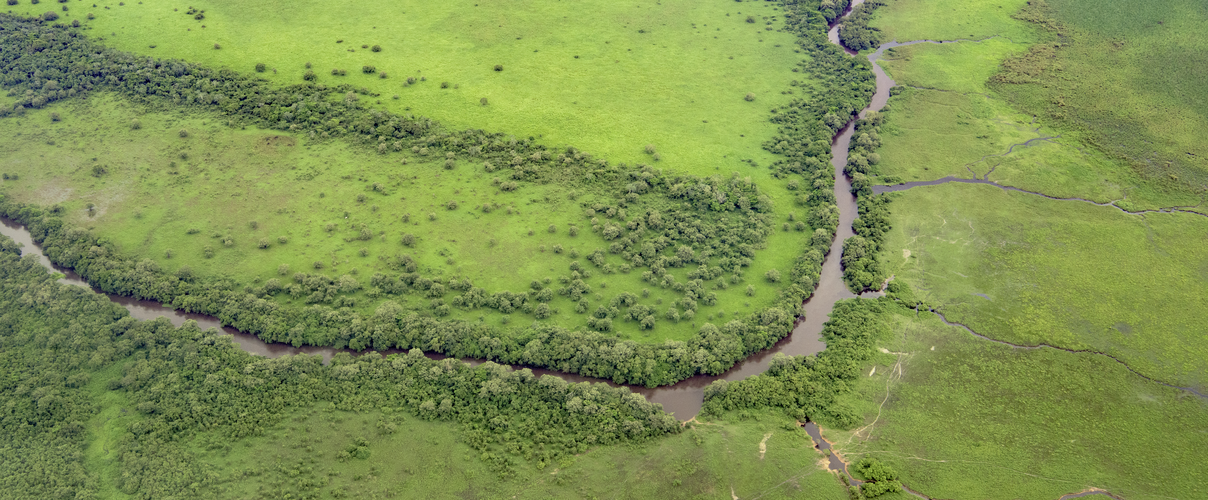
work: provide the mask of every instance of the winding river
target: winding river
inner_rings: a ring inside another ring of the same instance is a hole
[[[854,128],[855,116],[833,137],[831,150],[835,179],[834,193],[840,213],[838,230],[823,264],[816,292],[803,303],[803,311],[791,334],[768,349],[757,353],[739,362],[720,376],[695,376],[672,385],[655,388],[628,386],[632,391],[644,395],[649,401],[658,403],[681,420],[687,420],[697,415],[702,407],[704,387],[718,379],[733,381],[759,374],[766,370],[774,353],[782,353],[793,356],[816,354],[827,347],[821,340],[821,330],[837,301],[856,297],[843,282],[840,260],[844,241],[853,235],[852,224],[857,215],[857,204],[848,179],[843,173]],[[313,346],[296,347],[281,343],[267,343],[254,336],[223,325],[214,317],[175,310],[156,302],[106,294],[110,299],[126,308],[134,318],[145,320],[166,317],[177,327],[190,319],[203,329],[215,328],[227,335],[243,350],[255,355],[274,357],[296,354],[321,355],[326,363],[338,350],[334,348]],[[63,283],[86,287],[90,286],[70,270],[55,267],[34,243],[25,228],[9,220],[0,219],[0,232],[22,244],[22,253],[36,253],[44,266],[65,275]],[[876,91],[869,106],[860,112],[859,116],[882,109],[889,98],[889,89],[895,84],[875,63]],[[530,367],[535,375],[554,374],[571,382],[586,381],[612,383],[608,381]],[[833,23],[828,33],[830,40],[838,45],[838,23]],[[844,16],[863,1],[855,0]],[[444,358],[441,354],[429,353],[429,358]],[[879,51],[869,56],[870,62],[880,55]],[[483,360],[465,359],[468,363],[477,364]],[[862,295],[869,297],[880,295],[877,291]]]

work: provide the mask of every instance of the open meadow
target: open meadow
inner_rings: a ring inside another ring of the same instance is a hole
[[[900,307],[885,316],[894,336],[882,345],[895,355],[863,374],[858,391],[864,422],[850,431],[826,431],[825,436],[845,460],[852,462],[872,456],[898,469],[906,486],[931,498],[1054,498],[1098,488],[1122,498],[1200,498],[1206,491],[1199,481],[1170,481],[1171,477],[1203,477],[1197,456],[1208,443],[1203,430],[1208,428],[1208,401],[1141,378],[1106,356],[1069,352],[1050,348],[1022,349],[978,339],[960,327],[945,325],[936,315]]]

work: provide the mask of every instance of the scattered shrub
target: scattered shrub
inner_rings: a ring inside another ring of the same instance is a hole
[[[185,129],[180,129],[178,133],[179,137],[184,138],[190,137],[189,136],[189,132]]]
[[[446,81],[442,81],[440,85],[440,88],[445,89],[449,88],[450,84]]]
[[[498,64],[494,66],[494,71],[499,72],[503,71],[503,66],[500,64]]]
[[[56,13],[52,11],[48,11],[42,15],[42,18],[46,21],[53,21],[58,19],[59,15]]]
[[[7,0],[7,4],[11,6],[12,5],[16,5],[18,4],[18,0]]]
[[[214,49],[216,50],[221,49],[221,48],[220,44],[216,43],[214,45]]]
[[[314,261],[313,266],[313,268],[317,270],[323,268],[323,263],[320,261]]]
[[[59,113],[55,112],[51,112],[50,115],[52,122],[57,122],[61,120],[61,117]]]
[[[313,71],[309,70],[304,73],[303,78],[304,80],[309,81],[314,81],[317,77],[316,75]]]
[[[753,93],[749,93],[743,98],[747,101],[753,101],[755,100],[755,96]]]
[[[359,255],[362,257],[367,257],[369,253],[368,249],[366,248],[361,248],[359,251]]]
[[[374,52],[381,52],[382,49],[380,45],[373,45],[371,49]]]
[[[362,68],[362,72],[366,74],[376,73],[376,69],[374,66],[370,65],[364,65]]]
[[[488,104],[488,98],[484,97],[480,99],[480,104],[483,106],[487,106]]]
[[[645,147],[645,152],[648,154],[655,154],[656,150],[655,146],[651,144],[647,144]]]
[[[266,68],[266,64],[262,63],[257,63],[255,66],[255,71],[258,72],[265,72]]]
[[[781,275],[779,271],[775,269],[770,269],[765,275],[766,279],[771,282],[775,283],[780,281]]]
[[[270,243],[269,239],[261,238],[258,243],[258,248],[261,249],[267,249],[270,247]]]
[[[289,272],[289,268],[288,264],[280,264],[277,270],[278,275],[284,276],[288,274]]]

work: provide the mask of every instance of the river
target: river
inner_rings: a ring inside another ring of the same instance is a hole
[[[736,381],[765,372],[774,353],[782,353],[795,356],[815,354],[826,348],[821,339],[822,328],[837,301],[856,297],[843,282],[840,260],[844,241],[853,235],[852,224],[857,215],[857,205],[849,180],[843,172],[846,163],[855,121],[854,117],[833,137],[831,150],[835,179],[834,193],[840,213],[838,229],[822,268],[817,288],[812,296],[804,302],[802,313],[791,334],[768,349],[754,354],[736,364],[720,376],[694,376],[672,385],[654,388],[628,386],[632,391],[644,395],[649,401],[662,404],[665,411],[672,412],[679,420],[687,420],[697,415],[703,403],[703,388],[716,380]],[[215,328],[227,335],[244,351],[260,356],[275,357],[297,354],[319,355],[327,362],[339,350],[329,347],[307,346],[300,347],[279,343],[267,343],[254,336],[223,325],[214,317],[170,309],[156,302],[106,294],[110,299],[126,308],[135,319],[146,320],[165,317],[178,326],[191,319],[203,329]],[[34,243],[25,228],[9,220],[0,219],[0,232],[22,244],[22,252],[37,254],[43,266],[64,274],[63,283],[86,287],[90,287],[71,270],[55,267]],[[859,116],[882,109],[889,98],[889,89],[895,84],[875,63],[876,91],[869,106],[860,112]],[[614,384],[608,381],[548,370],[528,367],[538,376],[549,374],[574,382],[587,381]],[[828,35],[831,41],[837,44],[838,22],[831,25]],[[843,16],[863,1],[855,0]],[[427,352],[428,357],[439,359],[444,355]],[[463,359],[468,363],[477,364],[483,360]],[[879,296],[878,291],[863,294],[868,297]],[[874,61],[880,51],[868,57]]]

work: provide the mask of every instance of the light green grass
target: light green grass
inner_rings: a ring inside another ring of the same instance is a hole
[[[479,129],[539,137],[544,144],[556,146],[568,144],[616,162],[649,162],[643,146],[656,145],[666,169],[709,174],[715,165],[736,169],[744,158],[767,164],[774,158],[759,146],[776,131],[768,120],[770,107],[789,102],[780,92],[801,75],[790,71],[803,56],[794,53],[795,37],[790,33],[765,30],[764,22],[746,23],[746,15],[771,16],[781,12],[771,3],[738,4],[725,0],[607,1],[518,0],[500,1],[292,1],[240,2],[203,0],[185,4],[161,0],[127,1],[103,0],[72,5],[62,21],[80,20],[89,28],[85,33],[117,49],[251,73],[258,62],[271,69],[259,75],[280,85],[300,83],[309,61],[322,84],[347,83],[381,93],[381,107],[396,113],[410,112],[434,118],[451,127]],[[18,13],[40,13],[59,5],[21,3],[11,9]],[[200,21],[185,13],[190,6],[206,11]],[[413,86],[404,86],[407,76],[427,78]],[[363,65],[375,65],[378,75],[361,74]],[[346,69],[347,77],[331,76],[332,68]],[[384,50],[376,53],[360,46],[380,45]],[[754,103],[743,100],[748,92],[758,96]],[[492,71],[495,64],[503,64],[503,72]],[[772,27],[782,27],[782,16]]]
[[[1191,214],[1128,215],[1114,208],[1073,201],[1057,201],[983,185],[949,184],[906,191],[894,202],[893,229],[886,240],[884,260],[891,272],[914,288],[920,298],[982,334],[1005,341],[1027,344],[1044,343],[1078,349],[1091,349],[1112,354],[1143,374],[1178,385],[1208,388],[1208,354],[1202,341],[1208,318],[1208,293],[1202,285],[1208,278],[1208,254],[1203,244],[1208,218]]]
[[[221,471],[216,485],[198,494],[202,498],[281,498],[290,492],[314,491],[317,498],[366,498],[391,492],[398,498],[728,498],[733,494],[743,498],[784,498],[847,499],[842,482],[823,467],[809,437],[786,417],[758,411],[742,420],[731,414],[732,421],[714,421],[690,424],[691,430],[643,445],[598,447],[542,469],[523,461],[515,463],[515,476],[503,479],[459,438],[454,424],[427,422],[402,413],[355,414],[316,408],[301,412],[261,436],[229,443],[217,436],[203,435],[192,443],[199,458]],[[367,458],[338,460],[337,455],[361,437],[369,442]],[[379,422],[397,427],[393,434],[380,432]],[[766,453],[761,456],[758,445],[765,440]],[[321,487],[302,487],[309,480]]]
[[[153,260],[171,272],[185,265],[205,276],[225,275],[248,286],[277,278],[288,284],[293,272],[351,275],[367,288],[374,272],[393,272],[388,261],[398,255],[412,255],[424,275],[467,278],[490,293],[501,291],[525,292],[532,281],[569,275],[573,260],[592,270],[589,312],[621,292],[651,293],[640,301],[654,309],[659,320],[654,330],[640,330],[636,322],[615,322],[619,337],[652,342],[688,338],[706,322],[724,323],[737,314],[760,310],[775,299],[775,287],[761,277],[771,268],[787,271],[806,242],[806,233],[776,230],[739,283],[718,291],[718,305],[699,307],[696,318],[673,323],[662,315],[681,294],[641,280],[642,270],[603,275],[584,256],[609,244],[592,231],[581,204],[595,199],[588,191],[572,200],[563,186],[526,183],[515,192],[501,192],[491,181],[500,174],[487,172],[478,164],[460,162],[450,171],[440,162],[413,157],[406,165],[337,141],[315,143],[299,135],[264,130],[231,128],[217,115],[155,111],[106,94],[79,101],[69,101],[0,122],[0,172],[20,174],[20,181],[6,181],[0,188],[20,200],[46,206],[62,204],[72,222],[92,228],[126,252]],[[557,294],[551,305],[558,313],[545,321],[572,328],[585,326],[587,315],[575,313],[575,303]],[[780,222],[792,211],[791,192],[771,182],[768,193],[782,210],[775,221]],[[492,308],[466,312],[453,309],[463,319],[501,325],[505,316]],[[359,292],[357,307],[370,314],[383,299],[372,299]],[[402,305],[426,311],[430,300],[409,295]],[[528,325],[534,317],[516,310],[510,319],[513,325]],[[355,240],[363,224],[375,235],[368,241]],[[418,237],[413,248],[400,244],[406,232]],[[688,268],[671,269],[681,283],[687,280]],[[488,214],[475,207],[488,203],[502,205]],[[279,294],[278,301],[302,305],[304,301]],[[607,259],[618,270],[624,261],[610,254]],[[97,178],[91,169],[99,164],[108,171]],[[574,238],[567,233],[571,223],[582,229]],[[440,206],[450,201],[459,202],[456,211]],[[128,125],[137,118],[143,125],[138,131]],[[375,182],[386,187],[384,193],[371,190]],[[221,240],[229,235],[235,243],[227,248]],[[203,257],[206,246],[214,250],[214,258]],[[282,263],[290,270],[284,277],[277,273]],[[269,249],[258,249],[261,238],[269,241]],[[753,297],[745,294],[748,283],[756,288]],[[60,113],[61,121],[51,122],[50,112]],[[562,245],[566,251],[555,255],[553,245]],[[96,205],[96,213],[88,215],[87,204]],[[178,136],[181,128],[191,132],[188,138]],[[317,260],[325,266],[317,272],[312,266]]]
[[[1052,1],[1052,15],[1067,27],[1063,47],[1045,61],[1033,84],[999,85],[999,90],[1026,111],[1062,120],[1062,127],[1076,131],[1089,143],[1123,160],[1152,182],[1164,184],[1171,190],[1203,191],[1208,183],[1208,148],[1201,139],[1208,128],[1208,91],[1202,83],[1208,78],[1208,39],[1201,28],[1208,20],[1208,12],[1200,1],[1166,0],[1135,6],[1073,0]]]
[[[1027,0],[892,0],[875,12],[870,26],[880,29],[886,33],[885,40],[896,40],[901,42],[924,39],[939,40],[975,39],[999,36],[1019,42],[1035,41],[1035,35],[1032,30],[1015,22],[1010,16],[1027,4]]]
[[[1203,399],[1138,378],[1122,366],[1102,356],[1068,353],[1052,349],[1023,350],[978,339],[959,328],[943,325],[935,315],[903,310],[887,316],[898,338],[885,347],[902,354],[896,371],[896,360],[880,363],[874,374],[860,383],[866,424],[858,433],[827,431],[847,460],[871,455],[896,467],[906,485],[932,498],[1051,499],[1092,488],[1104,489],[1123,498],[1200,498],[1206,491],[1201,481],[1171,481],[1172,477],[1202,478],[1199,456],[1208,442],[1208,404]]]
[[[889,50],[881,64],[899,85],[916,88],[905,90],[891,102],[895,113],[885,128],[887,140],[878,152],[882,157],[881,173],[888,182],[930,180],[948,176],[969,178],[975,175],[1003,184],[1060,197],[1079,197],[1104,202],[1120,200],[1134,210],[1199,204],[1199,194],[1184,190],[1172,190],[1146,182],[1135,171],[1096,148],[1087,148],[1080,133],[1060,126],[1062,121],[1047,116],[1037,117],[1019,112],[987,84],[1003,60],[1020,54],[1027,46],[1000,38],[951,44],[921,44]],[[1026,141],[1050,137],[1024,145]]]

